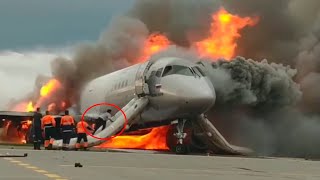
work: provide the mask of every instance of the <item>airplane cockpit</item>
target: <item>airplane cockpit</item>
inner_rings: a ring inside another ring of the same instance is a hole
[[[205,74],[199,66],[193,62],[176,58],[165,58],[154,62],[150,67],[147,74],[146,82],[149,88],[149,96],[154,97],[151,101],[154,106],[160,107],[163,103],[159,101],[164,100],[169,103],[164,104],[169,108],[172,107],[181,107],[184,109],[188,109],[196,111],[195,109],[199,109],[199,111],[202,111],[211,105],[215,100],[215,94],[213,86],[207,78]],[[162,96],[161,100],[157,97]],[[176,110],[174,113],[178,113]]]
[[[194,67],[190,67],[179,65],[168,65],[170,66],[166,66],[163,72],[161,77],[163,77],[174,74],[187,76],[204,77],[205,75],[199,67],[195,66]],[[157,71],[158,74],[158,71],[162,69],[162,68]]]

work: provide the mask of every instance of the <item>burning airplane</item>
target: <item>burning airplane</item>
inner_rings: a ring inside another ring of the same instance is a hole
[[[91,146],[114,148],[129,148],[165,150],[171,149],[182,154],[187,149],[185,143],[187,138],[192,139],[188,141],[196,147],[204,146],[217,152],[236,154],[248,154],[251,150],[232,145],[224,138],[210,121],[206,118],[205,114],[214,104],[216,96],[214,87],[199,64],[188,60],[172,56],[161,58],[153,59],[153,55],[166,50],[174,44],[162,33],[153,33],[144,41],[141,55],[128,67],[105,75],[100,74],[79,86],[68,88],[72,82],[62,78],[58,77],[49,80],[36,90],[37,96],[15,105],[10,110],[17,111],[32,111],[37,107],[44,107],[53,112],[58,113],[65,109],[69,108],[74,104],[78,105],[80,113],[95,103],[106,102],[116,104],[126,112],[128,120],[127,132],[139,129],[152,128],[142,135],[138,133],[120,136],[106,142],[101,141],[88,137]],[[241,37],[239,31],[248,26],[253,26],[258,22],[258,18],[246,17],[241,17],[231,14],[223,8],[212,14],[212,21],[209,36],[203,40],[194,42],[190,48],[191,52],[196,52],[198,58],[207,58],[214,59],[223,58],[229,60],[233,58],[237,46],[236,40]],[[124,119],[115,109],[113,118],[114,122],[103,131],[99,132],[99,137],[107,137],[115,135],[124,125]],[[82,89],[77,100],[70,98],[69,93],[76,89]],[[176,138],[176,143],[170,144],[170,136]],[[61,144],[60,139],[53,144],[58,148]],[[98,114],[92,114],[85,117],[93,119]],[[75,139],[71,139],[71,145],[75,145]],[[184,133],[187,128],[191,129],[190,133]],[[175,132],[172,127],[176,128]]]

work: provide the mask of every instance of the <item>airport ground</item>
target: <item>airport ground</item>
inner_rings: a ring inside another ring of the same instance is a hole
[[[151,151],[100,152],[94,151],[84,152],[86,151],[35,151],[27,146],[0,146],[0,155],[22,155],[28,152],[28,157],[18,157],[8,158],[2,157],[0,160],[0,179],[22,180],[48,180],[52,179],[57,180],[85,180],[89,179],[94,180],[103,180],[107,179],[116,180],[163,180],[167,179],[171,180],[210,180],[214,179],[233,180],[271,180],[269,179],[286,180],[290,179],[313,180],[320,179],[320,161],[314,161],[302,159],[278,158],[258,158],[236,157],[230,157],[199,155],[184,155],[162,154]],[[75,167],[74,163],[80,163],[84,167]]]

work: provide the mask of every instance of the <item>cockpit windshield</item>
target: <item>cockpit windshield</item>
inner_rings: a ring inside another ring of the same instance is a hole
[[[201,69],[199,67],[195,66],[194,68],[193,66],[193,70],[201,77],[204,77],[205,75]]]
[[[177,65],[173,65],[169,66],[166,66],[163,72],[162,77],[174,74],[176,74],[188,76],[194,76],[193,72],[191,71],[189,67]]]
[[[156,75],[156,76],[160,78],[161,76],[161,75],[163,68],[161,68],[157,70]]]

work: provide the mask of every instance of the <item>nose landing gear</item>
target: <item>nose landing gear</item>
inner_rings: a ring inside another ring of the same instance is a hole
[[[188,134],[184,132],[184,128],[186,121],[186,119],[178,119],[178,122],[176,127],[178,132],[174,133],[174,135],[177,139],[177,143],[175,148],[175,152],[178,154],[186,154],[188,152],[188,148],[187,147],[184,143],[184,139],[185,139],[187,135]]]

